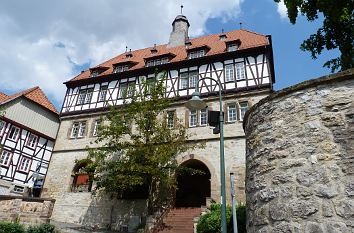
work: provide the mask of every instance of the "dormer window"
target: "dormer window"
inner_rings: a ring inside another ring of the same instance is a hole
[[[239,48],[241,44],[241,42],[238,38],[237,40],[226,41],[225,44],[226,42],[226,51],[231,52],[237,51]]]
[[[122,72],[127,71],[129,70],[129,66],[127,65],[118,65],[114,67],[113,73],[118,73]]]
[[[225,41],[227,37],[226,34],[222,33],[224,34],[220,34],[219,37],[219,38],[221,41]]]
[[[237,50],[239,47],[239,45],[235,43],[230,43],[232,44],[228,44],[227,49],[228,52],[232,52]]]
[[[158,51],[156,47],[156,44],[154,44],[154,47],[150,50],[152,54],[156,54]]]
[[[90,68],[90,73],[91,71],[90,77],[95,77],[99,75],[103,72],[107,70],[108,69],[110,68],[102,66],[96,66],[98,67]]]
[[[150,60],[149,59],[146,63],[146,67],[156,66],[158,65],[165,64],[169,62],[169,58],[167,57],[163,57],[161,58]]]
[[[90,77],[95,77],[99,75],[101,73],[97,70],[93,70],[92,72],[91,70],[91,73]]]
[[[199,58],[205,56],[205,51],[203,48],[202,50],[198,50],[189,52],[188,54],[188,58],[191,59]]]

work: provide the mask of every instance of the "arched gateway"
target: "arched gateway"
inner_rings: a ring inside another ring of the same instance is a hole
[[[177,180],[177,186],[175,207],[199,207],[206,204],[206,198],[210,197],[211,191],[211,185],[210,181],[211,175],[209,170],[207,166],[202,162],[195,159],[191,159],[186,161],[180,165],[185,167],[199,170],[203,172],[203,174],[191,174],[187,172],[182,174],[178,175]]]

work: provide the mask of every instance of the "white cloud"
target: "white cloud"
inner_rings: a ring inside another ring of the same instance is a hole
[[[14,0],[12,1],[2,1],[0,5],[0,29],[1,33],[0,42],[0,90],[19,90],[39,85],[53,99],[59,103],[63,100],[66,87],[61,83],[74,77],[78,72],[73,70],[75,64],[80,65],[90,62],[94,65],[125,51],[126,44],[133,50],[163,43],[167,43],[171,29],[171,23],[180,10],[179,4],[173,0],[157,0],[153,1],[135,0],[124,1],[110,0],[98,0],[94,1],[80,0],[73,1],[69,0],[56,1],[40,0],[24,1]],[[240,5],[243,0],[194,0],[184,4],[183,14],[187,16],[191,24],[190,35],[197,36],[206,33],[205,24],[207,19],[219,17],[225,20],[235,18],[240,12]]]
[[[283,0],[281,1],[277,4],[277,11],[279,14],[281,18],[282,19],[286,19],[287,17],[287,9],[285,5]]]

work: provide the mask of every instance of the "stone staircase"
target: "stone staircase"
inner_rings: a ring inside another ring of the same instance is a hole
[[[194,231],[194,218],[200,216],[202,210],[199,208],[186,207],[184,208],[174,208],[170,209],[170,210],[164,218],[161,226],[160,227],[159,233],[193,233]]]

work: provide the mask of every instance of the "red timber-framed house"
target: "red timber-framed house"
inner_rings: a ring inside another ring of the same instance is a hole
[[[199,149],[177,156],[180,165],[205,170],[205,175],[196,177],[178,177],[178,186],[175,205],[183,207],[206,205],[206,199],[220,200],[219,186],[220,182],[219,166],[219,135],[214,134],[208,124],[208,110],[215,110],[219,110],[218,86],[210,80],[201,80],[198,86],[203,98],[207,103],[209,109],[198,111],[190,111],[185,106],[186,101],[190,98],[199,80],[206,77],[211,77],[221,82],[224,101],[225,123],[225,152],[227,184],[227,194],[230,190],[230,173],[234,173],[238,201],[244,201],[245,151],[245,138],[242,126],[243,117],[248,108],[269,94],[275,81],[271,37],[242,29],[194,38],[188,38],[189,22],[185,16],[179,14],[172,23],[173,28],[168,43],[138,50],[125,52],[103,63],[84,71],[66,83],[67,89],[60,115],[61,122],[51,164],[49,170],[48,180],[45,184],[45,197],[55,198],[56,202],[52,217],[53,221],[82,225],[103,227],[109,225],[117,229],[129,223],[132,216],[137,219],[146,217],[145,200],[141,199],[115,201],[100,199],[90,194],[88,180],[83,176],[78,176],[81,167],[76,165],[74,161],[87,158],[86,146],[95,141],[100,116],[106,113],[109,105],[120,105],[136,91],[143,91],[142,82],[153,78],[156,69],[167,72],[166,89],[166,97],[177,97],[176,101],[166,110],[168,115],[168,124],[173,127],[174,119],[178,118],[185,122],[192,136],[191,140],[206,141],[205,149]],[[112,212],[106,211],[111,208]]]
[[[30,190],[32,196],[39,196],[45,179],[50,161],[59,124],[59,115],[54,106],[39,87],[35,87],[9,96],[0,92],[0,108],[2,112],[0,120],[0,195],[27,195]]]

